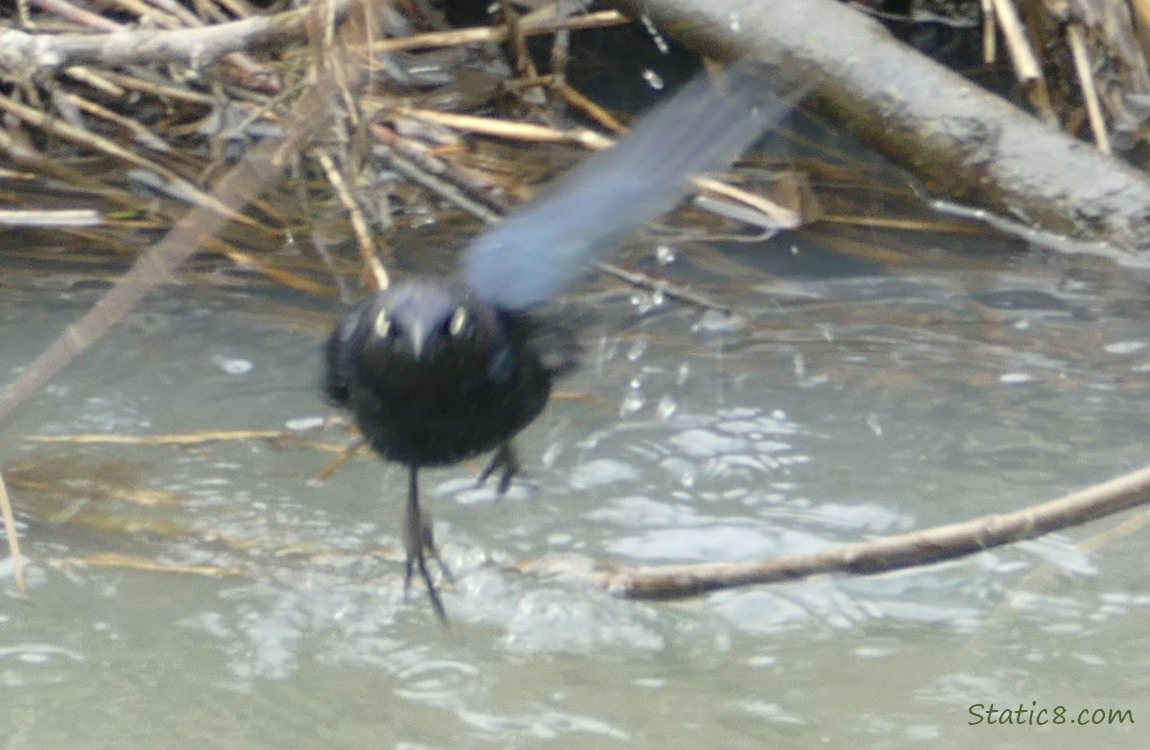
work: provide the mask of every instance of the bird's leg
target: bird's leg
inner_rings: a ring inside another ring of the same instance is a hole
[[[496,449],[491,461],[478,478],[478,483],[482,484],[498,469],[502,469],[497,489],[498,495],[503,496],[509,488],[513,477],[521,472],[521,466],[513,446],[510,442],[505,442]]]
[[[405,600],[409,594],[414,568],[418,566],[420,574],[425,583],[435,614],[441,623],[447,625],[447,614],[427,568],[425,550],[429,548],[443,571],[448,573],[434,545],[430,524],[425,524],[421,514],[418,498],[418,465],[410,465],[409,472],[408,500],[404,524],[405,563],[404,592]]]

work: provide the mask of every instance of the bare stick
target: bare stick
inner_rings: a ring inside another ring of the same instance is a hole
[[[347,183],[331,156],[321,148],[312,149],[313,155],[317,158],[336,194],[348,213],[357,241],[361,258],[372,279],[374,289],[387,289],[390,284],[389,275],[378,257],[376,246],[366,220]]]
[[[655,566],[589,574],[590,581],[616,595],[636,599],[669,599],[691,597],[718,589],[794,580],[825,573],[875,574],[949,560],[1092,521],[1150,501],[1150,466],[1054,500],[1009,513],[986,515],[968,521],[834,547],[814,553],[781,556],[754,561]]]
[[[496,26],[436,32],[384,40],[374,44],[371,49],[376,53],[392,51],[448,47],[471,43],[505,41],[508,36],[508,27],[504,24]],[[631,21],[617,11],[606,10],[563,19],[553,18],[538,22],[524,21],[520,28],[523,35],[528,36],[547,34],[563,29],[577,30],[622,25]]]
[[[307,6],[301,9],[198,28],[163,30],[122,30],[112,34],[33,34],[11,28],[0,29],[0,72],[16,72],[27,77],[36,72],[80,64],[113,67],[134,64],[179,62],[197,66],[212,62],[226,54],[249,49],[255,45],[280,39],[302,37],[313,14],[312,8]],[[356,0],[332,0],[337,16],[342,15]]]
[[[574,143],[596,150],[603,150],[613,145],[613,140],[587,128],[579,127],[564,130],[548,126],[494,118],[415,108],[398,108],[395,114],[413,117],[428,122],[432,122],[458,130],[485,135],[531,142],[562,143]]]

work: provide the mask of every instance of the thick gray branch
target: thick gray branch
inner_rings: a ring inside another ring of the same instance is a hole
[[[935,194],[982,207],[1045,231],[1094,245],[1075,248],[1106,252],[1130,263],[1145,263],[1150,245],[1150,183],[1145,174],[1033,118],[892,38],[880,24],[833,0],[616,0],[626,11],[647,13],[683,40],[704,52],[792,63],[822,79],[816,95],[808,102],[824,117],[846,127],[860,139],[914,174]]]

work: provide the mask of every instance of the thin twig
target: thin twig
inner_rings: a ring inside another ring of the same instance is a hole
[[[502,42],[508,38],[508,28],[504,25],[439,32],[434,32],[384,40],[375,43],[372,48],[373,53],[446,47],[485,42]],[[551,19],[535,22],[524,22],[521,26],[522,33],[526,36],[549,34],[561,29],[581,30],[621,25],[631,21],[616,10],[596,12],[564,19]]]
[[[227,442],[245,440],[281,440],[295,437],[299,434],[293,431],[262,429],[235,429],[233,430],[212,430],[178,433],[144,434],[96,433],[25,435],[23,439],[31,442],[42,443],[61,443],[81,445],[159,445],[187,447],[217,442]]]
[[[599,261],[592,264],[597,271],[620,280],[631,286],[657,293],[669,298],[705,309],[713,310],[725,314],[734,312],[731,306],[717,302],[705,295],[686,287],[655,278],[643,273],[625,269],[606,261]]]
[[[573,143],[597,150],[605,149],[613,145],[613,140],[587,128],[575,128],[563,130],[548,126],[487,117],[459,114],[426,109],[400,108],[395,110],[395,114],[413,117],[466,132],[523,141],[554,143]]]
[[[217,98],[209,94],[138,77],[111,70],[100,70],[100,76],[110,84],[122,87],[130,91],[134,91],[172,100],[207,106],[217,105]],[[65,73],[70,75],[76,70],[89,70],[75,66],[65,69]],[[81,76],[78,80],[84,80]]]
[[[123,97],[127,93],[125,89],[109,81],[103,73],[97,73],[91,69],[81,66],[72,66],[63,71],[65,76],[90,86],[108,95],[115,97]]]
[[[434,159],[436,170],[430,163],[434,160],[424,152],[419,152],[403,139],[379,125],[374,125],[373,130],[380,138],[385,138],[390,145],[377,145],[376,149],[394,168],[408,178],[442,197],[480,220],[490,223],[498,221],[502,212],[495,210],[491,203],[464,193],[464,189],[470,190],[478,196],[483,197],[478,187],[473,185],[460,185],[463,181],[458,173],[449,173],[454,182],[439,176],[445,172],[443,164]]]
[[[569,105],[578,109],[604,127],[616,133],[622,133],[626,131],[626,126],[602,107],[565,82],[560,81],[553,88]]]

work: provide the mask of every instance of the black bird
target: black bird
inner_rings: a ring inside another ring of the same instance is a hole
[[[480,481],[500,470],[500,493],[519,469],[511,439],[536,418],[548,401],[553,379],[573,366],[573,336],[541,319],[533,310],[578,279],[587,264],[662,211],[668,210],[686,193],[685,179],[698,172],[724,166],[791,109],[797,95],[773,95],[762,79],[741,68],[729,72],[720,86],[701,75],[646,117],[613,148],[587,159],[522,209],[473,239],[463,252],[460,274],[454,277],[420,277],[400,282],[361,301],[339,322],[326,345],[325,391],[330,401],[351,411],[366,440],[383,458],[409,466],[408,498],[404,528],[406,594],[417,566],[439,620],[446,622],[445,610],[428,571],[427,551],[439,561],[429,526],[422,519],[418,497],[418,474],[421,467],[449,465],[488,451],[496,452]]]

